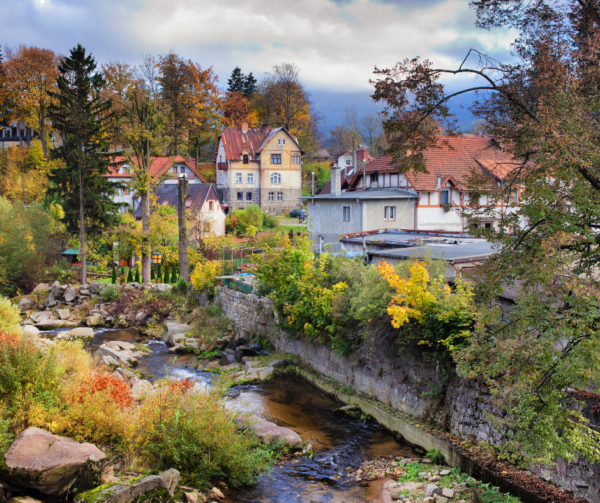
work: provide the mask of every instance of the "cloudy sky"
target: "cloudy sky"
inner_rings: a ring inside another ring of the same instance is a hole
[[[466,0],[140,0],[7,0],[0,17],[0,44],[12,46],[23,44],[50,48],[64,54],[79,41],[101,61],[118,60],[136,63],[143,54],[161,54],[172,50],[205,66],[213,66],[223,86],[236,64],[246,73],[252,71],[258,78],[275,64],[285,61],[299,65],[304,83],[317,95],[336,93],[369,93],[373,68],[389,66],[406,57],[420,56],[430,58],[438,65],[451,66],[461,59],[469,48],[484,50],[498,56],[506,55],[512,38],[506,31],[487,32],[474,29],[474,16]]]

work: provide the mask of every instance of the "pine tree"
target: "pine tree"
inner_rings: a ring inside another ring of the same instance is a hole
[[[154,270],[155,271],[154,267],[151,267],[151,273],[150,278],[152,282],[155,278],[155,274]]]
[[[128,271],[127,279],[127,283],[131,283],[133,282],[133,278],[131,266]]]
[[[168,284],[169,282],[170,276],[169,272],[170,273],[168,264],[166,264],[165,267],[163,279],[163,283]]]
[[[178,277],[177,276],[177,269],[174,267],[172,271],[171,282],[172,284],[176,284],[177,282]]]
[[[135,280],[134,280],[135,282],[140,283],[139,269],[136,268],[135,276]]]
[[[239,92],[244,93],[244,89],[246,81],[246,78],[239,67],[236,66],[232,73],[230,78],[228,80],[228,86],[227,91],[231,93],[235,92]]]
[[[158,264],[157,279],[157,283],[160,283],[162,280],[163,275],[162,274],[162,270],[161,263]]]
[[[244,79],[242,92],[245,98],[249,99],[253,96],[257,89],[257,80],[253,75],[251,71]]]
[[[109,133],[115,122],[115,116],[109,112],[112,101],[104,99],[102,93],[107,85],[100,72],[96,72],[96,63],[92,55],[87,55],[84,48],[79,44],[62,61],[58,68],[57,92],[48,93],[56,101],[49,106],[49,116],[53,128],[61,138],[61,145],[51,151],[51,156],[64,162],[56,163],[49,176],[48,198],[60,203],[65,213],[64,220],[68,233],[80,232],[81,284],[87,283],[86,233],[97,234],[107,227],[115,226],[118,221],[118,204],[112,200],[117,193],[117,186],[103,175],[109,174],[110,161],[108,140],[112,137]]]
[[[116,270],[114,262],[113,261],[112,269],[112,273],[111,280],[112,284],[116,284],[117,280],[117,277]]]

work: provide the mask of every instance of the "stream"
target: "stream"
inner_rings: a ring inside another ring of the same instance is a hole
[[[257,384],[235,386],[229,390],[226,406],[235,410],[253,413],[280,426],[288,427],[312,444],[315,452],[313,459],[299,456],[276,465],[272,470],[261,477],[256,485],[238,490],[228,497],[227,501],[243,502],[302,503],[381,502],[381,481],[369,482],[356,482],[353,477],[347,477],[347,467],[355,469],[364,461],[383,457],[400,456],[419,458],[408,445],[398,442],[392,434],[374,423],[366,423],[335,410],[343,405],[324,394],[300,378],[293,376],[283,376]],[[196,357],[192,355],[176,356],[170,353],[164,342],[158,340],[147,343],[152,353],[140,359],[137,368],[154,379],[169,376],[199,381],[209,386],[219,375],[193,368]],[[88,347],[93,352],[102,344],[114,340],[136,343],[142,338],[136,330],[97,329],[93,340]],[[49,335],[54,332],[44,332]]]

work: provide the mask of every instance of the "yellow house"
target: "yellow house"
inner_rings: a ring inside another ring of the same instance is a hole
[[[213,161],[217,167],[217,190],[222,203],[231,211],[251,205],[259,205],[266,213],[275,214],[292,210],[300,207],[301,185],[301,157],[304,153],[296,138],[284,128],[271,129],[267,126],[260,128],[249,128],[246,123],[240,127],[229,127],[217,138]]]

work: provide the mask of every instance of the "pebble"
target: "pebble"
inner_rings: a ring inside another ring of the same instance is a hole
[[[451,474],[451,470],[443,470],[440,472],[440,476],[447,476]]]

